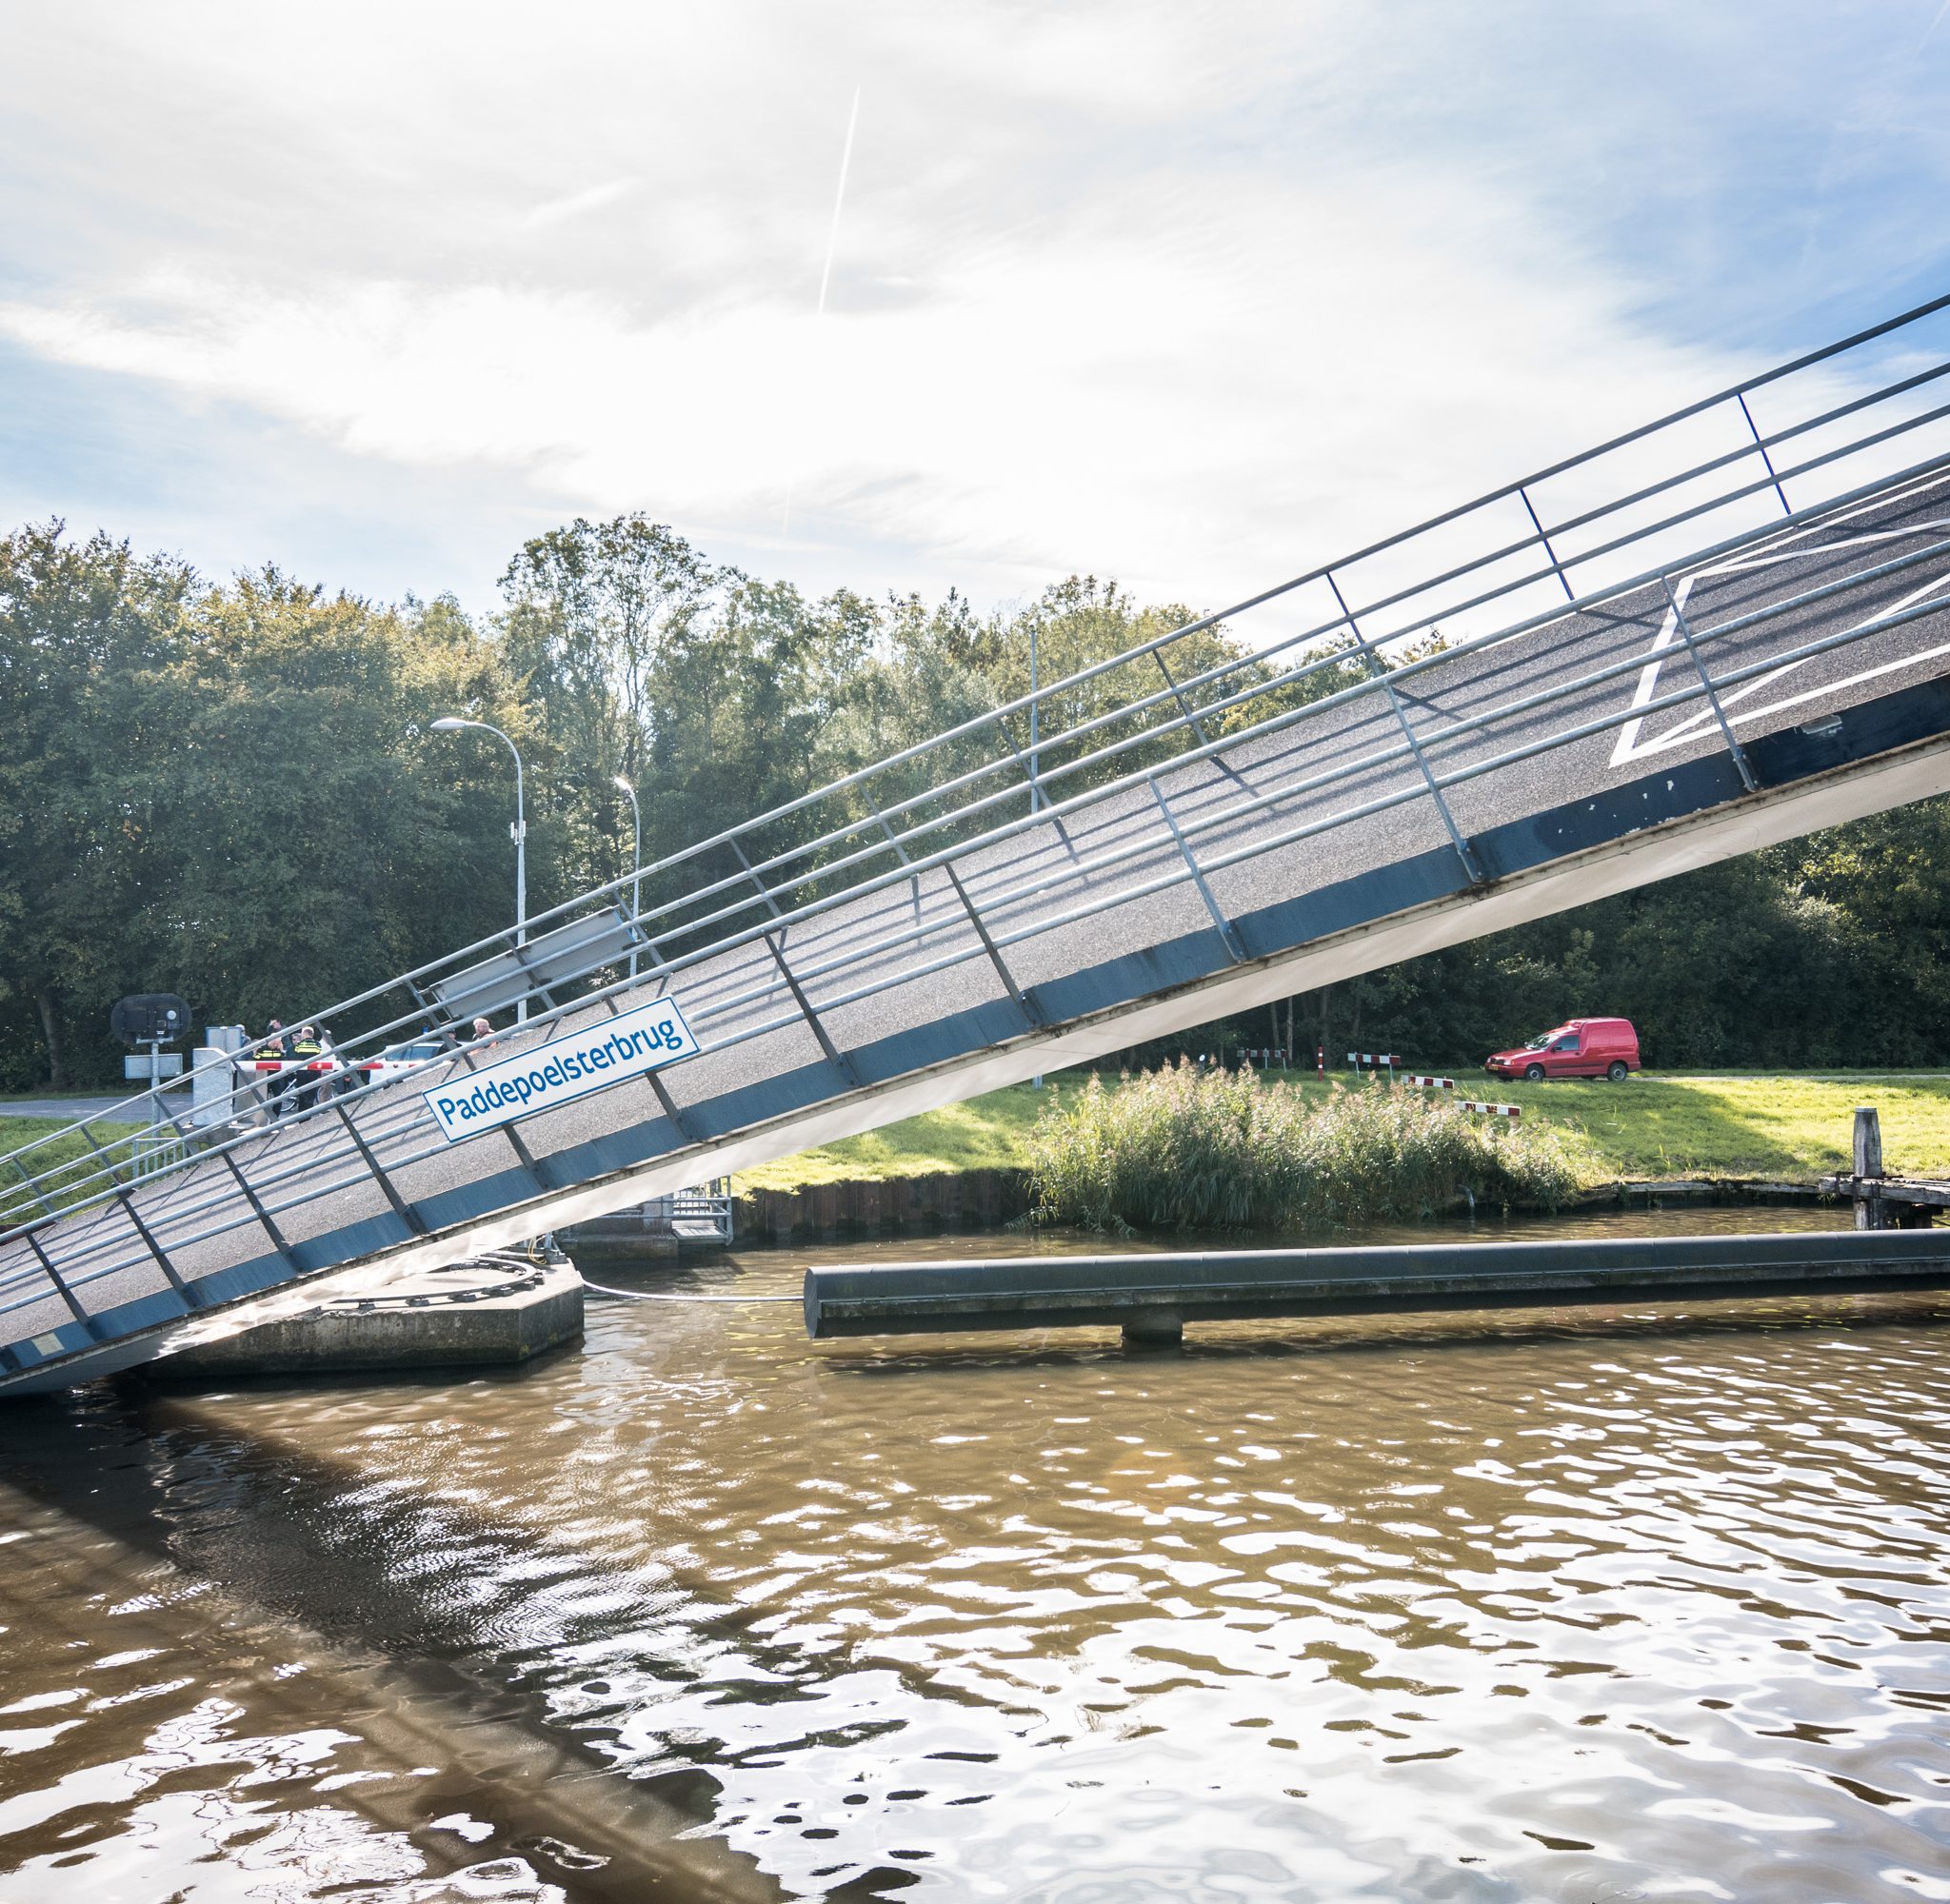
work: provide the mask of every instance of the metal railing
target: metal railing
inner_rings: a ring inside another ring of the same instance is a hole
[[[528,938],[621,911],[645,969],[633,978],[599,931],[588,963],[559,956],[531,984],[520,1043],[628,990],[691,983],[684,1002],[705,1055],[803,1025],[846,1082],[857,1081],[830,1021],[886,983],[890,956],[904,982],[979,962],[1035,1032],[1039,1013],[1009,962],[1010,948],[1130,902],[1189,886],[1235,960],[1244,955],[1211,882],[1233,865],[1414,803],[1427,803],[1468,881],[1482,877],[1453,796],[1469,783],[1669,707],[1702,705],[1748,785],[1753,784],[1724,699],[1763,673],[1940,611],[1925,603],[1714,673],[1708,659],[1741,636],[1871,580],[1896,580],[1950,551],[1950,537],[1702,626],[1682,607],[1678,585],[1702,565],[1950,463],[1950,402],[1934,402],[1950,364],[1945,296],[1021,697],[527,922]],[[104,1140],[89,1119],[0,1158],[0,1250],[24,1243],[27,1260],[0,1281],[0,1345],[11,1314],[54,1293],[84,1322],[83,1290],[149,1259],[189,1307],[199,1299],[169,1251],[251,1224],[296,1267],[277,1218],[321,1197],[376,1181],[396,1213],[411,1216],[390,1179],[448,1148],[416,1091],[393,1086],[486,1055],[480,1042],[453,1042],[450,1054],[327,1098],[278,1124],[312,1133],[301,1155],[269,1144],[249,1120],[200,1130],[173,1113]],[[1643,668],[1643,646],[1470,714],[1441,714],[1416,701],[1423,676],[1497,644],[1587,617],[1650,587],[1663,592],[1691,666],[1675,688],[1464,760],[1459,744]],[[526,951],[512,927],[296,1021],[364,1024],[337,1047],[350,1061],[414,1036],[458,974]],[[1175,806],[1171,782],[1203,762],[1222,768],[1280,743],[1292,758],[1269,782]],[[849,940],[846,920],[905,887],[905,909]],[[1110,847],[1074,843],[1093,817],[1117,813],[1128,828]],[[1015,857],[1055,832],[1070,849],[1042,871]],[[1323,740],[1370,719],[1353,757],[1327,757]],[[1323,793],[1342,803],[1297,820],[1280,810]],[[1310,736],[1323,739],[1318,765],[1303,757]],[[73,1221],[110,1209],[127,1222]]]
[[[638,1236],[672,1238],[679,1242],[729,1244],[735,1237],[735,1201],[729,1178],[716,1178],[702,1185],[676,1190],[604,1217],[568,1226],[560,1236],[573,1245],[609,1241]]]
[[[672,1193],[667,1200],[667,1218],[672,1226],[692,1225],[691,1235],[698,1235],[697,1226],[708,1226],[720,1241],[727,1244],[734,1240],[735,1202],[729,1178],[715,1178],[704,1185]]]

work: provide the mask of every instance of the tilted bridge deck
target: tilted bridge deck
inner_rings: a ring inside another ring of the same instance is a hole
[[[147,1132],[178,1154],[135,1178],[108,1128],[73,1127],[99,1163],[31,1145],[5,1160],[0,1196],[0,1393],[53,1389],[149,1359],[262,1292],[378,1259],[408,1268],[566,1224],[1157,1035],[1950,787],[1950,404],[1938,404],[1949,298],[1781,368],[1042,691],[1038,745],[1021,700],[697,846],[627,879],[326,1011],[289,1016],[364,1024],[351,1056],[408,1036],[440,999],[524,997],[535,1015],[496,1041],[369,1083],[272,1127]],[[669,992],[701,1037],[698,1056],[454,1144],[443,1138],[423,1091]]]

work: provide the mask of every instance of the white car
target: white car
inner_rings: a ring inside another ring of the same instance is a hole
[[[383,1081],[389,1077],[425,1066],[428,1061],[447,1056],[450,1048],[437,1038],[419,1038],[386,1047],[376,1058],[354,1061],[354,1068],[362,1070],[370,1081]]]

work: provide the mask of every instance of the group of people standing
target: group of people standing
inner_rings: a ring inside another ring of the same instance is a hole
[[[292,1033],[274,1018],[254,1049],[259,1063],[276,1062],[280,1067],[269,1082],[269,1110],[272,1121],[308,1110],[321,1101],[354,1091],[362,1081],[359,1069],[340,1059],[328,1029],[308,1021]],[[497,1041],[489,1019],[478,1016],[472,1021],[471,1041],[474,1045],[491,1045]],[[430,1041],[437,1037],[430,1022],[422,1037]],[[453,1049],[454,1040],[448,1035],[441,1041]]]
[[[268,1025],[267,1040],[258,1046],[259,1060],[276,1060],[282,1066],[269,1084],[269,1109],[272,1120],[308,1109],[324,1099],[352,1090],[358,1081],[354,1073],[340,1063],[328,1030],[307,1022],[293,1035],[275,1018]]]

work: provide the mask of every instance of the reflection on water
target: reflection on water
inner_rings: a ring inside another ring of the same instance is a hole
[[[527,1371],[451,1381],[251,1387],[204,1398],[107,1391],[0,1417],[0,1898],[421,1900],[819,1895],[1062,1900],[1854,1900],[1950,1897],[1950,1591],[1945,1588],[1950,1296],[1634,1310],[1200,1328],[1183,1355],[1125,1354],[1110,1332],[807,1344],[796,1306],[592,1302],[587,1346]],[[603,1279],[649,1291],[793,1296],[805,1261],[998,1253],[996,1240],[749,1253],[679,1270],[587,1264]],[[1603,1233],[1834,1223],[1836,1214],[1733,1210],[1578,1220]]]

